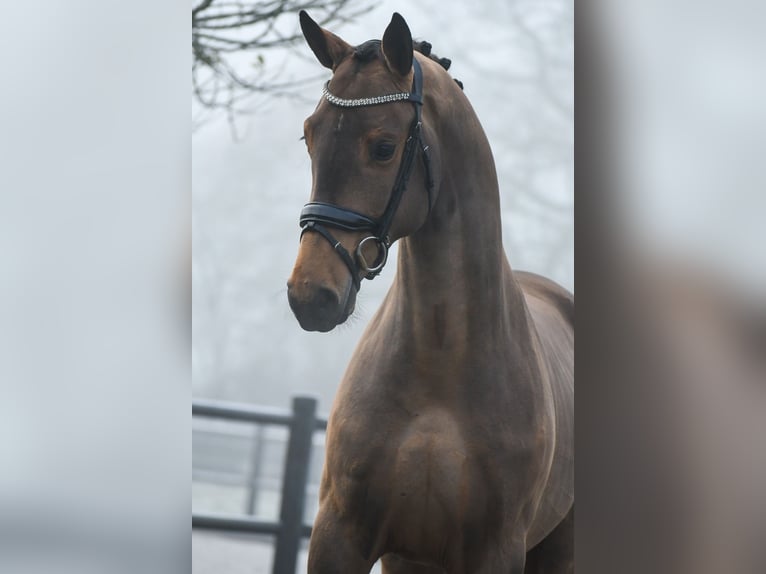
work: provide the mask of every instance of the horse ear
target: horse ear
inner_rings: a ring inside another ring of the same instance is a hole
[[[391,21],[386,29],[382,39],[382,50],[386,63],[391,70],[403,76],[408,75],[412,66],[413,54],[413,43],[410,31],[404,19],[400,14],[395,12],[392,17]]]
[[[323,29],[311,18],[305,10],[301,10],[299,13],[300,24],[302,32],[309,46],[321,64],[326,67],[334,70],[343,58],[353,51],[352,47],[342,39],[328,31]]]

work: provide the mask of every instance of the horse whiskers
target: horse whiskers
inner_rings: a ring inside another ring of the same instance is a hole
[[[357,299],[354,311],[348,316],[344,322],[336,327],[339,331],[344,332],[352,329],[362,322],[366,314],[366,309],[360,302],[359,297]]]

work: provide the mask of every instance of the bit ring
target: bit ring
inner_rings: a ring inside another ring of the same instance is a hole
[[[355,251],[356,257],[361,269],[365,272],[365,275],[369,278],[373,277],[380,273],[387,260],[388,254],[388,245],[386,241],[376,236],[368,236],[360,241]],[[369,265],[362,252],[363,246],[367,241],[374,241],[378,249],[378,257],[373,265]]]

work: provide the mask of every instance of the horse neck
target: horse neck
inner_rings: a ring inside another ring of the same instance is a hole
[[[469,103],[461,97],[464,105],[442,116],[452,118],[439,129],[439,141],[444,143],[441,150],[441,182],[436,202],[427,221],[420,230],[400,242],[398,269],[396,283],[401,318],[409,325],[416,338],[449,349],[450,337],[463,348],[465,340],[480,345],[489,335],[504,340],[515,331],[527,330],[527,313],[523,295],[512,275],[503,249],[498,185],[494,162],[487,138]]]

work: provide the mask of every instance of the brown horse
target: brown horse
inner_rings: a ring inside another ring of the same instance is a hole
[[[312,162],[312,200],[300,214],[303,231],[297,262],[288,283],[289,303],[303,329],[329,331],[352,314],[361,279],[374,277],[385,263],[389,243],[399,239],[398,267],[394,283],[361,340],[338,390],[327,430],[327,456],[309,557],[309,574],[362,574],[381,558],[384,573],[476,573],[573,572],[573,296],[542,276],[511,271],[503,250],[496,171],[487,138],[467,98],[425,42],[414,45],[406,22],[395,13],[381,41],[370,41],[354,48],[301,13],[302,32],[316,57],[334,72],[314,113],[305,122],[305,139]]]

